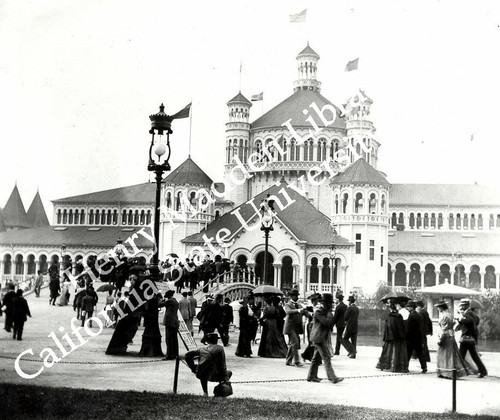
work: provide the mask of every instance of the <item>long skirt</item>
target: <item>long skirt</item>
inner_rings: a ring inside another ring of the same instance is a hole
[[[376,367],[378,369],[393,372],[408,373],[408,357],[406,344],[405,340],[395,340],[393,341],[385,341],[383,347],[382,352]]]
[[[251,346],[251,332],[248,325],[245,327],[240,327],[240,331],[236,350],[235,355],[241,357],[250,357],[252,353]]]
[[[258,354],[260,357],[277,358],[284,358],[287,356],[287,352],[288,348],[282,334],[278,331],[276,321],[275,319],[266,319],[262,331],[261,340],[259,344]]]
[[[106,352],[106,354],[111,355],[123,355],[126,353],[128,345],[133,339],[138,329],[139,318],[131,315],[129,315],[119,320],[114,331]]]
[[[465,376],[468,374],[467,369],[461,356],[456,342],[454,337],[445,335],[441,339],[437,354],[437,374],[442,377],[449,378],[453,377],[452,369],[457,369],[457,378]]]
[[[166,326],[165,330],[166,348],[166,358],[170,360],[175,358],[179,355],[178,336],[178,328]]]

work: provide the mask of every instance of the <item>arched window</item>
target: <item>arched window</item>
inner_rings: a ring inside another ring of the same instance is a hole
[[[496,222],[496,226],[497,228],[500,227],[500,214],[497,214]]]
[[[326,140],[323,138],[319,140],[318,145],[318,161],[322,161],[326,159]]]
[[[428,264],[425,266],[424,279],[424,285],[425,287],[434,286],[436,285],[436,279],[435,266],[432,264]]]
[[[105,225],[106,223],[106,214],[105,210],[102,210],[101,215],[101,224]]]
[[[461,228],[461,215],[458,213],[457,212],[456,219],[456,229],[460,230]]]
[[[335,213],[338,214],[339,212],[339,197],[337,193],[335,196]]]
[[[490,214],[489,223],[489,230],[494,229],[495,225],[494,227],[494,215],[492,214]]]
[[[464,214],[463,221],[463,227],[464,229],[468,229],[469,225],[469,221],[468,216],[467,214]]]
[[[218,210],[216,210],[215,215],[215,219],[218,219],[220,216],[220,211]]]
[[[376,214],[376,207],[377,203],[376,200],[376,196],[373,192],[370,196],[369,203],[369,213],[372,214]]]
[[[409,225],[410,229],[414,229],[415,227],[415,217],[413,211],[411,214],[410,212],[409,221]]]
[[[427,229],[429,228],[429,218],[428,213],[424,213],[424,228]]]
[[[406,267],[404,263],[398,263],[397,265],[396,263],[395,282],[395,286],[406,286]]]
[[[398,224],[404,226],[404,215],[403,213],[399,213],[398,222]]]
[[[440,213],[438,215],[438,229],[441,229],[442,228],[444,223],[443,220],[443,215],[444,214]]]
[[[323,264],[321,276],[322,280],[322,284],[330,284],[331,270],[330,263],[330,259],[328,258],[323,258],[322,262]]]
[[[172,194],[169,190],[167,193],[166,200],[166,205],[169,209],[172,205]]]
[[[496,289],[496,280],[495,267],[491,265],[488,265],[485,270],[484,281],[484,287],[487,289]]]
[[[476,222],[475,215],[473,214],[471,214],[470,219],[470,228],[471,230],[475,230],[476,226]]]
[[[396,228],[397,224],[397,215],[394,211],[394,213],[392,213],[391,222],[391,226],[394,230]]]
[[[77,209],[75,209],[74,219],[74,223],[77,224],[79,224],[79,219],[80,215],[79,214],[79,210]]]
[[[244,150],[243,143],[243,139],[240,139],[239,144],[238,156],[240,160],[240,161],[244,162],[243,151]]]
[[[227,153],[227,161],[228,165],[230,163],[232,154],[231,153],[232,150],[231,145],[231,140],[228,140]]]
[[[129,210],[128,215],[128,225],[132,225],[134,221],[133,218],[133,211],[131,210]]]
[[[345,214],[347,209],[348,203],[348,197],[349,199],[348,193],[344,193],[342,203],[342,213],[344,213]]]
[[[311,260],[310,275],[310,283],[318,283],[319,278],[318,259],[315,257],[314,256]]]
[[[417,229],[420,229],[422,226],[422,218],[421,213],[417,213]]]
[[[384,214],[386,211],[386,199],[385,194],[383,194],[381,200],[381,214]]]
[[[113,215],[112,224],[115,225],[116,225],[118,221],[118,213],[116,209],[113,211]]]
[[[451,231],[454,227],[454,217],[452,213],[450,213],[449,216],[449,228]]]
[[[65,208],[63,211],[63,224],[67,224],[67,211]]]
[[[106,223],[107,225],[111,225],[112,223],[112,211],[109,209],[107,213],[107,218]]]
[[[179,191],[177,194],[176,203],[176,211],[180,211],[181,209],[181,200],[182,192]]]
[[[95,224],[99,224],[100,222],[100,211],[97,209],[95,212]]]
[[[85,210],[81,210],[80,217],[80,224],[85,224]]]
[[[312,139],[308,141],[309,147],[309,161],[313,161],[314,159],[314,144]]]
[[[73,211],[71,208],[69,211],[68,222],[68,224],[73,224]]]
[[[296,143],[294,139],[292,139],[290,145],[290,151],[289,160],[291,161],[295,161],[295,153]]]
[[[193,191],[190,193],[190,197],[189,200],[192,207],[196,209],[197,207],[197,200],[195,196],[197,192]]]
[[[146,214],[146,223],[147,225],[151,224],[151,210],[148,210]]]
[[[308,146],[307,141],[303,143],[303,161],[307,161],[310,159],[308,158],[309,154],[308,152],[309,150]]]
[[[125,210],[123,210],[122,215],[122,224],[125,224],[123,225],[127,224],[127,211]]]
[[[478,217],[478,229],[481,230],[483,229],[483,221],[482,214],[479,214]]]
[[[89,223],[90,225],[94,224],[94,212],[92,208],[89,213]]]
[[[134,217],[134,225],[139,225],[139,211],[137,210],[135,210]]]
[[[358,192],[356,195],[355,202],[355,213],[362,213],[363,211],[363,194]]]
[[[433,229],[437,228],[436,227],[436,217],[435,213],[432,213],[431,216],[430,224]]]
[[[140,224],[143,225],[145,224],[145,211],[143,210],[141,210],[140,217]]]

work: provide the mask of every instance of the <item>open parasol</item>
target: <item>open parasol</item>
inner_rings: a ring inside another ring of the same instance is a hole
[[[384,303],[387,303],[387,300],[390,299],[395,299],[397,302],[408,301],[410,298],[402,292],[391,291],[385,295],[380,301]]]
[[[269,285],[263,285],[256,287],[252,292],[254,296],[273,295],[283,295],[282,291],[276,287]]]
[[[115,286],[112,284],[108,284],[110,283],[102,285],[95,291],[100,292],[105,292],[113,290],[115,290]]]

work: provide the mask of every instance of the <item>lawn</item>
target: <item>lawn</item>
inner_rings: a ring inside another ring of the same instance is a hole
[[[337,405],[309,404],[294,402],[279,402],[264,400],[233,398],[222,399],[218,398],[207,398],[188,394],[154,393],[127,391],[98,391],[81,389],[40,387],[28,385],[0,384],[0,417],[6,419],[49,419],[60,418],[83,419],[161,419],[307,419],[321,418],[358,420],[406,418],[404,420],[443,419],[494,419],[489,416],[471,416],[460,414],[409,413],[394,411],[353,407]]]

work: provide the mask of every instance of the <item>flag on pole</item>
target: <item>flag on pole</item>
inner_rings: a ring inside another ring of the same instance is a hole
[[[345,70],[346,72],[356,70],[358,69],[358,64],[359,58],[357,58],[353,60],[348,62],[345,68]]]
[[[262,101],[263,99],[263,92],[262,92],[258,94],[256,94],[251,96],[251,101]]]
[[[306,18],[307,9],[305,9],[299,13],[290,15],[289,16],[290,23],[300,23],[305,22]]]
[[[185,118],[189,117],[190,113],[191,103],[187,104],[182,110],[179,111],[171,117],[174,119],[178,119]]]

